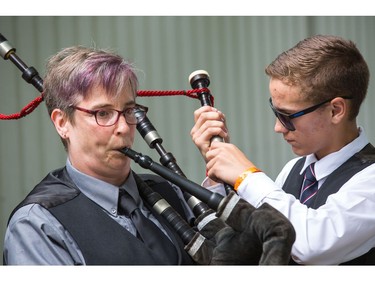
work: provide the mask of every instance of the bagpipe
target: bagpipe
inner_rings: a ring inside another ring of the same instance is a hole
[[[170,206],[168,202],[146,185],[140,189],[141,196],[160,214],[166,219],[180,236],[185,245],[185,249],[197,264],[208,265],[285,265],[289,263],[292,246],[295,240],[295,232],[293,227],[286,217],[267,203],[256,208],[238,196],[230,185],[225,184],[227,195],[225,196],[210,191],[188,179],[183,172],[172,153],[166,151],[162,145],[162,139],[149,119],[145,116],[137,125],[137,129],[151,149],[156,149],[160,156],[160,164],[155,162],[149,157],[126,147],[119,150],[125,155],[145,169],[151,170],[158,175],[179,187],[183,192],[184,198],[196,217],[193,222],[187,222]],[[28,83],[33,85],[39,92],[43,94],[43,82],[35,68],[27,66],[16,54],[16,50],[0,32],[0,55],[6,60],[10,60],[21,70],[23,79]],[[190,74],[189,79],[192,90],[186,91],[176,91],[180,94],[199,99],[202,105],[213,105],[213,98],[208,87],[210,82],[208,73],[202,69]],[[21,118],[32,112],[43,100],[42,94],[22,109],[20,113],[9,115],[0,114],[0,119],[4,120]],[[138,96],[161,95],[161,91],[138,91]],[[219,137],[215,137],[210,141],[224,141]],[[166,95],[173,94],[168,91]]]

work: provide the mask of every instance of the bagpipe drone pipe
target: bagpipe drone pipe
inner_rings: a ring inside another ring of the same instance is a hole
[[[239,264],[280,265],[289,263],[291,248],[295,238],[295,231],[288,219],[271,206],[265,203],[257,209],[242,199],[233,191],[227,189],[228,193],[226,197],[211,192],[186,178],[172,154],[165,151],[161,144],[162,140],[148,119],[142,118],[149,123],[142,123],[136,128],[151,148],[157,149],[161,157],[160,159],[161,165],[152,161],[150,157],[140,154],[129,148],[124,148],[120,151],[143,167],[152,171],[181,188],[188,203],[196,216],[195,227],[186,221],[158,194],[150,188],[143,187],[140,191],[143,196],[153,207],[159,213],[167,220],[180,236],[185,244],[185,249],[198,264],[208,265],[213,264]],[[1,33],[0,35],[0,55],[6,60],[11,60],[22,72],[23,79],[37,88],[39,92],[43,93],[43,82],[38,73],[33,67],[28,67],[16,54],[16,50]],[[209,93],[207,81],[208,73],[199,71],[189,78],[194,91],[183,91],[183,94],[192,97],[197,93]],[[1,119],[15,119],[23,117],[32,112],[43,100],[42,94],[19,113],[8,116],[0,115]],[[202,100],[213,96],[199,95],[202,105],[208,104]]]

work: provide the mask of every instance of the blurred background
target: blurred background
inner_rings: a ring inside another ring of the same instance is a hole
[[[355,42],[368,63],[371,73],[375,72],[375,17],[367,16],[0,16],[0,32],[16,49],[16,54],[29,66],[33,66],[43,79],[45,63],[48,57],[65,47],[76,45],[93,46],[110,49],[133,62],[139,70],[140,90],[191,90],[188,78],[193,71],[204,68],[209,74],[211,83],[209,87],[217,108],[226,114],[232,142],[242,149],[256,165],[274,179],[285,163],[294,156],[289,145],[284,142],[281,136],[274,133],[273,129],[275,118],[268,105],[268,79],[264,72],[265,67],[281,52],[295,45],[298,41],[315,34],[330,34],[344,37]],[[4,233],[9,215],[13,209],[24,197],[48,172],[65,164],[66,154],[42,102],[30,115],[18,120],[0,120],[0,246],[2,251]],[[189,134],[193,124],[193,111],[200,107],[200,100],[179,96],[139,97],[137,102],[149,107],[149,118],[163,140],[162,146],[174,155],[178,164],[189,179],[200,184],[205,176],[205,165]],[[34,87],[23,80],[21,71],[10,61],[0,60],[0,114],[14,114],[40,94]],[[375,79],[371,76],[369,91],[359,117],[359,124],[365,128],[371,142],[375,143],[372,108],[375,104]],[[138,133],[134,149],[159,161],[160,155],[148,146]],[[138,172],[150,172],[133,163],[133,169]]]

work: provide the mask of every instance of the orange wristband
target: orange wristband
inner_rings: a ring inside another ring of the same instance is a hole
[[[249,174],[251,173],[262,172],[261,170],[254,166],[247,169],[239,175],[235,182],[234,189],[236,192],[239,186],[248,175]]]

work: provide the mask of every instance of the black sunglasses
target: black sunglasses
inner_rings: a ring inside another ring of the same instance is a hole
[[[275,115],[283,126],[290,131],[295,131],[295,128],[293,124],[292,119],[302,116],[306,114],[314,111],[326,103],[332,101],[335,97],[328,100],[326,100],[320,103],[292,114],[286,114],[277,110],[273,105],[272,103],[272,99],[270,97],[269,100],[270,106]],[[352,99],[352,97],[349,97],[343,96],[340,98],[347,99]]]

